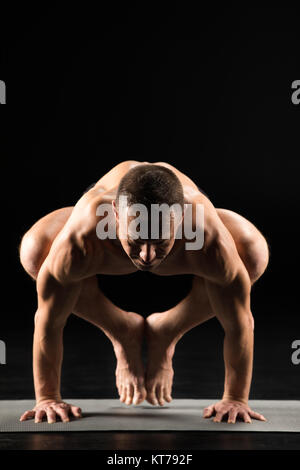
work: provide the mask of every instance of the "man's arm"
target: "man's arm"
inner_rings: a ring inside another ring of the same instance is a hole
[[[34,384],[37,404],[45,400],[61,400],[60,389],[60,383],[62,359],[63,355],[63,331],[65,324],[75,305],[79,296],[81,288],[81,282],[77,282],[63,285],[50,273],[47,264],[43,264],[37,280],[38,308],[35,317],[35,326],[33,348],[33,362]]]
[[[226,228],[221,227],[216,233],[202,256],[203,261],[201,269],[201,274],[204,278],[207,293],[213,312],[220,322],[225,332],[224,345],[225,380],[223,397],[220,403],[207,408],[204,413],[204,417],[209,417],[216,413],[215,421],[221,421],[224,415],[228,414],[228,422],[235,422],[237,414],[247,422],[251,422],[251,417],[264,420],[263,416],[251,410],[248,406],[248,401],[251,384],[253,360],[253,344],[254,340],[253,327],[253,320],[250,303],[251,283],[247,270],[239,256],[234,241]]]
[[[39,272],[36,284],[37,288],[38,306],[35,318],[35,325],[33,347],[33,368],[36,403],[35,408],[24,413],[20,421],[35,417],[36,422],[40,422],[46,413],[49,423],[54,422],[58,414],[63,421],[69,421],[69,414],[73,413],[76,418],[80,416],[79,408],[62,402],[60,391],[61,368],[63,355],[63,330],[68,317],[72,312],[80,294],[82,285],[82,279],[86,277],[86,272],[91,254],[87,244],[85,250],[71,237],[61,234],[57,238],[53,244],[50,251]]]
[[[225,332],[224,345],[225,379],[223,399],[234,400],[247,404],[251,385],[253,358],[253,320],[250,305],[250,293],[251,287],[249,277],[246,269],[240,266],[234,279],[224,286],[207,280],[205,282],[207,292],[213,311],[220,322]]]

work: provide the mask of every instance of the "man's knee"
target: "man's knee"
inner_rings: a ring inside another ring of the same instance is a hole
[[[249,238],[242,241],[243,249],[242,247],[243,260],[248,271],[250,279],[252,284],[260,278],[265,271],[268,265],[269,261],[269,247],[267,242],[265,238],[261,235],[257,236],[259,237]]]
[[[41,265],[45,257],[45,253],[47,249],[47,241],[41,239],[36,237],[31,231],[28,231],[23,237],[20,244],[19,249],[20,262],[26,272],[34,279],[36,279]]]

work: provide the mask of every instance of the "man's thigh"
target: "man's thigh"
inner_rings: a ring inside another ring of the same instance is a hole
[[[233,211],[226,209],[220,208],[215,209],[224,224],[230,232],[235,241],[238,242],[248,239],[249,240],[264,238],[262,234],[254,224],[247,219],[241,215]]]

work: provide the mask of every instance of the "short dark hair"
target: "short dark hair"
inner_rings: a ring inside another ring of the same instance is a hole
[[[179,204],[183,209],[184,205],[184,197],[182,184],[174,172],[166,167],[159,165],[142,164],[134,167],[127,172],[120,181],[117,192],[116,199],[117,207],[119,200],[119,196],[127,196],[129,206],[137,203],[144,204],[149,211],[151,204],[167,204],[171,206],[174,204]]]

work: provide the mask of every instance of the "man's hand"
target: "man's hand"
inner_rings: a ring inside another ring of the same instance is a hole
[[[208,407],[204,409],[203,414],[203,418],[209,418],[215,415],[213,422],[221,422],[223,418],[228,415],[228,423],[235,423],[238,416],[242,420],[247,423],[252,423],[251,418],[262,421],[266,421],[266,418],[262,415],[251,410],[251,408],[246,404],[242,402],[231,400],[223,400],[219,402]]]
[[[60,417],[63,422],[70,422],[70,413],[76,418],[81,418],[81,410],[80,408],[62,401],[52,400],[45,400],[40,402],[31,410],[27,411],[21,416],[20,421],[24,421],[35,418],[35,423],[40,423],[46,415],[49,424],[56,422],[56,418]]]

